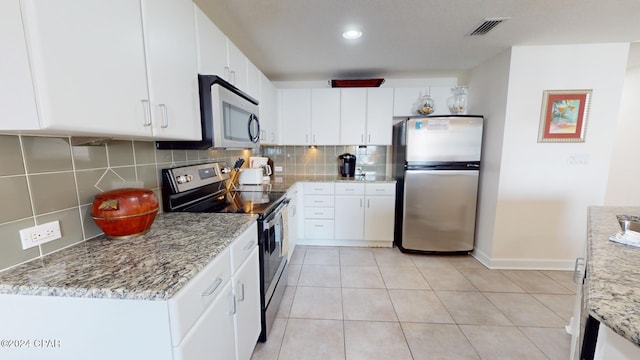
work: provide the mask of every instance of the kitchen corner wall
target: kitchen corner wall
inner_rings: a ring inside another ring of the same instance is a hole
[[[363,172],[375,172],[375,174],[384,176],[386,172],[387,154],[387,146],[367,146],[363,147],[353,146],[317,146],[317,148],[310,148],[306,146],[263,146],[261,149],[263,155],[273,160],[274,166],[283,166],[283,171],[275,174],[279,175],[338,175],[338,164],[337,160],[338,156],[344,153],[348,153],[356,155],[356,166],[361,167]]]
[[[101,234],[90,215],[91,206],[94,196],[100,192],[125,187],[140,187],[154,190],[160,201],[160,173],[163,168],[213,161],[227,161],[231,166],[238,157],[249,158],[251,150],[237,151],[219,151],[156,150],[153,141],[113,141],[101,146],[71,146],[69,138],[7,135],[0,135],[0,235],[0,270],[34,259]],[[30,249],[22,250],[18,230],[56,220],[60,221],[62,238]]]

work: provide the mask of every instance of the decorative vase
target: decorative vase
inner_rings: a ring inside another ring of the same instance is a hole
[[[417,113],[421,115],[429,115],[433,113],[435,109],[434,100],[431,98],[429,93],[426,93],[426,94],[422,96],[421,106],[417,109]]]
[[[467,86],[457,86],[452,88],[453,96],[449,98],[448,102],[448,106],[451,113],[455,115],[461,115],[466,114],[467,110],[468,90]]]

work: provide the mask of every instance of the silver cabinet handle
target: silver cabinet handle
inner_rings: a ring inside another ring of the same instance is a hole
[[[324,227],[324,225],[317,224],[313,226],[320,228]]]
[[[145,126],[151,126],[152,122],[151,117],[151,108],[150,101],[146,99],[141,100],[141,102],[142,102],[145,114],[145,120],[143,124]]]
[[[246,251],[251,249],[254,246],[255,242],[256,241],[252,240],[251,241],[247,243],[247,245],[242,249]]]
[[[237,311],[237,307],[235,294],[231,293],[229,295],[231,302],[230,301],[231,309],[232,309],[229,313],[229,315],[235,315]]]
[[[238,298],[238,302],[243,302],[245,299],[245,288],[244,283],[240,282],[238,282],[238,283],[240,287],[240,291],[241,295],[239,299]]]
[[[368,198],[367,203],[367,208],[370,208],[370,201]]]
[[[159,104],[159,107],[161,111],[162,117],[162,121],[161,128],[168,128],[169,124],[168,113],[166,104]]]
[[[230,67],[226,66],[224,69],[224,76],[227,81],[231,82],[231,72]]]
[[[309,134],[305,134],[305,143],[309,143]]]
[[[578,285],[582,285],[582,277],[581,272],[578,271],[579,266],[584,266],[585,264],[585,259],[583,258],[576,258],[574,269],[573,282]]]
[[[230,73],[231,73],[231,81],[230,81],[233,85],[237,85],[236,82],[236,72],[232,70]]]
[[[222,278],[220,278],[218,277],[210,287],[202,293],[202,296],[209,296],[213,294],[216,290],[222,283],[223,282]]]
[[[370,145],[371,141],[371,134],[369,134],[368,137],[368,142]]]
[[[315,145],[316,141],[316,137],[314,133],[313,135],[313,142]]]
[[[364,200],[360,199],[360,206],[362,209],[363,205],[363,201]]]
[[[361,134],[361,143],[364,143],[364,134]]]
[[[272,138],[271,142],[274,143],[275,143],[275,132],[272,131],[271,134],[272,135],[271,138]]]

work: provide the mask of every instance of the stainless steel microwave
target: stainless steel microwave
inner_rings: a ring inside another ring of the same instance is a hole
[[[258,117],[258,101],[248,95],[218,76],[212,75],[198,75],[200,100],[200,107],[202,131],[202,141],[158,141],[155,146],[159,149],[197,149],[201,150],[215,148],[238,149],[259,147],[260,124]]]

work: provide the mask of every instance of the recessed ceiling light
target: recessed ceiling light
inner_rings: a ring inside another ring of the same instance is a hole
[[[362,32],[358,30],[348,30],[342,33],[343,38],[350,40],[357,39],[361,37],[362,36]]]

